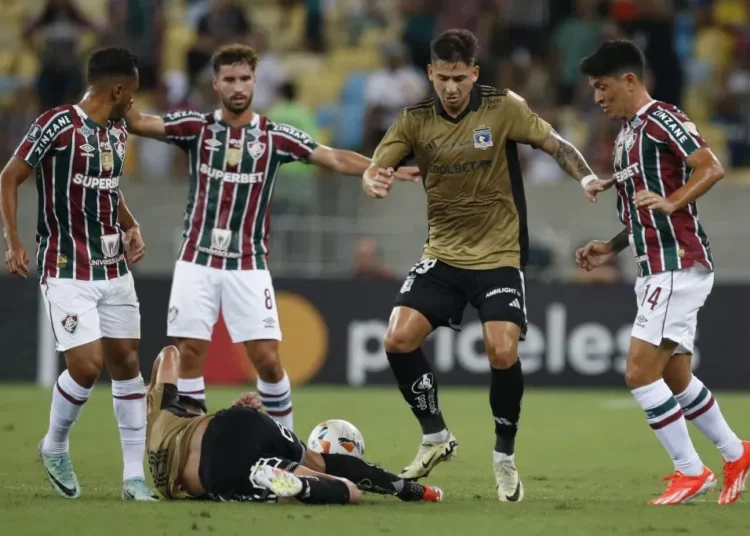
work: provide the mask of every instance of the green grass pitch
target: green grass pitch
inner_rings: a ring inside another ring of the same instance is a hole
[[[353,507],[317,507],[297,505],[175,503],[133,504],[120,501],[121,455],[108,384],[98,385],[71,435],[71,454],[82,488],[82,497],[74,502],[61,499],[51,491],[36,456],[36,446],[47,426],[50,391],[30,386],[3,385],[0,409],[0,530],[3,534],[87,536],[125,534],[133,536],[190,534],[245,535],[253,534],[374,535],[588,535],[750,534],[750,508],[745,501],[726,508],[717,506],[718,492],[709,493],[690,506],[650,507],[645,503],[664,489],[660,478],[672,471],[670,461],[627,391],[527,390],[517,446],[517,461],[526,489],[526,500],[519,504],[503,504],[496,501],[491,466],[493,431],[486,389],[441,389],[441,402],[447,421],[461,444],[457,460],[439,466],[427,481],[443,488],[447,496],[443,504],[404,504],[390,497],[367,496],[366,504]],[[412,459],[419,442],[418,426],[396,389],[311,387],[294,390],[295,428],[304,439],[315,424],[328,418],[343,418],[357,424],[366,439],[366,457],[394,471]],[[749,394],[718,394],[720,406],[739,435],[750,438]],[[691,426],[691,433],[704,460],[721,479],[720,454]],[[238,390],[210,389],[209,404],[214,408],[231,402]]]

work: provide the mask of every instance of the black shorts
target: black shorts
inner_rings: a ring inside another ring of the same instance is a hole
[[[292,470],[303,461],[306,451],[305,445],[295,434],[278,423],[265,414],[250,408],[233,407],[218,412],[209,423],[202,438],[199,474],[201,484],[208,494],[207,498],[221,500],[270,501],[275,499],[267,490],[255,486],[249,479],[250,473],[257,464],[267,464]]]
[[[481,322],[494,321],[502,321],[514,323],[521,328],[523,339],[527,326],[524,276],[522,271],[511,267],[504,267],[482,270],[474,270],[455,267],[435,259],[424,259],[412,267],[395,300],[395,306],[402,306],[412,308],[424,315],[434,328],[447,326],[459,331],[466,305],[470,304],[477,309]]]

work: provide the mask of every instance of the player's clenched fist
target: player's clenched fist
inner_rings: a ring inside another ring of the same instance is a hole
[[[6,267],[9,273],[25,279],[28,275],[28,253],[19,240],[11,240],[6,240],[6,248],[5,257]]]
[[[584,270],[589,271],[597,267],[605,264],[611,261],[617,255],[610,242],[596,241],[595,239],[576,251],[576,262]]]
[[[132,265],[138,262],[144,257],[146,248],[139,227],[133,227],[126,232],[125,237],[125,244],[127,260],[130,265]]]

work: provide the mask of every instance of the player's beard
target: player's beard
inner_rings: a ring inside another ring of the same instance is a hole
[[[243,102],[243,104],[239,105],[232,102],[231,97],[227,99],[223,99],[223,104],[226,109],[235,115],[239,115],[245,112],[251,106],[252,102],[253,94],[250,94],[246,101]]]

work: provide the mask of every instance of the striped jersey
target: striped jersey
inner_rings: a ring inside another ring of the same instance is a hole
[[[624,124],[615,142],[613,160],[618,196],[618,213],[629,234],[629,240],[641,275],[648,275],[670,270],[685,269],[698,263],[713,271],[713,261],[707,236],[698,218],[698,210],[695,201],[669,215],[645,209],[635,210],[634,197],[638,191],[647,190],[667,197],[684,185],[692,174],[685,161],[694,151],[707,146],[694,124],[676,106],[653,100],[637,112],[635,116]]]
[[[309,135],[289,125],[274,123],[256,113],[250,123],[240,128],[232,127],[221,118],[221,110],[206,114],[190,111],[174,112],[163,116],[167,139],[188,153],[190,165],[190,185],[188,203],[184,218],[183,239],[179,254],[180,260],[220,269],[232,270],[267,269],[267,258],[269,251],[270,207],[274,184],[279,167],[285,163],[307,159],[318,146]]]
[[[115,278],[128,273],[121,228],[118,220],[119,184],[123,168],[128,133],[123,120],[111,121],[105,126],[94,123],[78,105],[64,105],[43,113],[32,125],[13,155],[35,168],[38,198],[37,251],[37,268],[42,281],[49,277],[85,280],[102,280]]]

